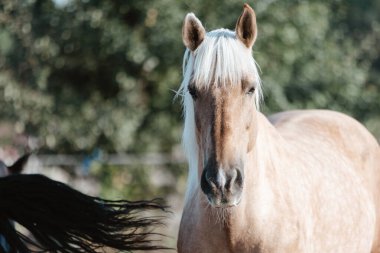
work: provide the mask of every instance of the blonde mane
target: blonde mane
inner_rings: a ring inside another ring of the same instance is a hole
[[[235,32],[227,29],[219,29],[207,33],[204,40],[196,50],[192,53],[188,48],[185,52],[183,62],[183,80],[177,94],[183,98],[184,117],[185,121],[182,142],[189,165],[189,170],[188,185],[185,202],[187,201],[196,187],[198,175],[198,146],[196,141],[193,105],[193,101],[188,91],[188,86],[191,82],[198,88],[208,88],[212,85],[216,84],[226,86],[229,84],[238,85],[249,74],[253,75],[256,83],[255,98],[255,105],[258,110],[262,96],[261,82],[255,60],[252,56],[252,51],[236,38]]]

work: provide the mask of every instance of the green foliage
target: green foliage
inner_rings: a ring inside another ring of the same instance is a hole
[[[303,2],[287,6],[287,12],[283,11],[284,7],[276,4],[269,7],[264,14],[264,20],[272,21],[263,24],[262,31],[264,39],[258,42],[257,59],[263,69],[264,83],[267,93],[267,103],[271,109],[280,110],[292,108],[326,108],[346,112],[365,122],[369,117],[376,115],[379,110],[378,98],[379,82],[375,85],[367,82],[372,78],[372,72],[378,72],[378,66],[373,66],[373,57],[364,57],[367,53],[365,48],[361,45],[362,41],[357,41],[353,35],[362,32],[363,34],[360,38],[368,36],[368,43],[375,44],[378,37],[363,32],[365,29],[350,30],[350,34],[343,29],[337,29],[335,25],[342,16],[348,18],[354,6],[348,6],[344,3],[337,2],[330,4],[315,2],[307,3]],[[378,59],[379,52],[374,52]],[[264,50],[266,54],[261,53]]]
[[[123,152],[138,154],[146,152],[171,152],[177,154],[182,130],[182,111],[180,102],[172,100],[182,78],[182,58],[184,51],[181,36],[182,21],[187,12],[194,12],[201,20],[208,31],[222,27],[233,29],[241,12],[244,1],[238,0],[221,1],[217,0],[162,0],[158,1],[116,0],[108,1],[90,0],[1,0],[0,8],[0,128],[5,125],[15,125],[11,132],[32,137],[38,140],[38,147],[42,152],[63,153],[88,153],[93,150],[100,150],[106,153]],[[257,13],[258,37],[253,54],[261,68],[265,99],[263,109],[266,114],[283,110],[313,108],[323,108],[341,111],[350,114],[365,124],[380,139],[380,0],[333,0],[329,1],[271,0],[262,0],[251,3]],[[174,210],[181,207],[181,199],[174,195],[184,192],[186,164],[170,164],[159,166],[115,166],[93,163],[89,174],[101,181],[101,196],[112,199],[149,199],[160,196],[165,197]],[[0,141],[3,145],[12,142],[1,136]],[[175,239],[165,244],[175,247]],[[163,234],[176,235],[176,229]]]
[[[222,4],[218,1],[176,1],[172,0],[154,1],[85,1],[73,0],[60,7],[51,1],[33,0],[4,0],[0,5],[0,113],[1,120],[15,122],[18,132],[39,137],[41,149],[59,152],[77,152],[97,147],[107,151],[170,151],[172,146],[179,142],[181,129],[181,109],[179,103],[172,100],[181,79],[181,64],[184,48],[181,41],[181,30],[182,20],[186,12],[195,12],[209,30],[220,27],[233,29],[242,7],[242,1],[234,0]],[[264,107],[266,112],[300,108],[327,108],[346,112],[365,122],[379,137],[380,111],[379,87],[380,73],[380,36],[379,1],[348,1],[336,0],[328,2],[314,1],[276,0],[253,3],[258,19],[259,37],[254,49],[255,58],[261,67],[266,101]]]
[[[58,8],[50,1],[6,1],[1,5],[3,18],[0,25],[0,37],[3,42],[1,58],[2,69],[0,79],[1,102],[7,105],[1,108],[1,114],[4,120],[13,120],[22,126],[20,131],[33,135],[40,136],[43,148],[58,151],[69,151],[89,150],[96,146],[108,151],[169,149],[180,131],[178,120],[174,120],[178,128],[173,128],[173,118],[170,112],[177,111],[179,116],[180,109],[174,108],[169,87],[175,87],[180,77],[180,63],[172,58],[180,59],[172,50],[181,51],[180,37],[174,36],[162,38],[163,33],[170,28],[172,16],[164,2],[147,5],[137,1],[132,3],[103,1],[89,2],[73,1],[63,8]],[[169,11],[162,14],[159,24],[157,8]],[[165,132],[160,138],[156,135]],[[178,30],[181,26],[178,19]],[[155,133],[149,130],[154,127]]]
[[[91,175],[98,179],[102,182],[101,195],[108,198],[115,199],[128,199],[132,200],[145,199],[149,199],[154,198],[151,196],[171,196],[173,193],[182,192],[185,187],[186,178],[183,172],[185,169],[185,164],[179,165],[153,166],[129,166],[122,168],[119,166],[109,166],[100,164],[96,164],[92,167]],[[171,205],[174,203],[167,203]]]

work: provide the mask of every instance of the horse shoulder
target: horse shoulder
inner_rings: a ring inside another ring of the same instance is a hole
[[[268,118],[274,126],[289,145],[310,159],[317,157],[319,161],[331,159],[335,157],[335,166],[341,166],[339,161],[345,160],[354,170],[359,175],[364,178],[364,184],[374,197],[380,210],[380,148],[378,143],[374,137],[364,126],[354,119],[341,113],[325,110],[306,110],[302,111],[290,111],[276,114]],[[301,150],[307,150],[305,153]],[[331,163],[329,167],[333,167]]]

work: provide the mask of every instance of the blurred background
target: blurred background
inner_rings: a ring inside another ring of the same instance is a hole
[[[197,0],[186,1],[168,0],[0,0],[0,159],[10,163],[23,153],[33,151],[35,155],[28,164],[27,173],[42,173],[69,184],[86,193],[112,199],[121,198],[135,200],[163,197],[173,210],[163,231],[170,236],[165,243],[169,246],[175,246],[183,199],[187,170],[181,147],[182,115],[180,101],[172,100],[181,80],[182,57],[185,49],[181,37],[182,20],[187,12],[195,12],[208,31],[221,27],[233,29],[242,11],[243,1]],[[380,133],[380,0],[333,0],[327,1],[261,0],[248,3],[256,10],[259,34],[254,49],[254,56],[261,68],[265,98],[262,110],[267,114],[283,110],[313,108],[324,108],[344,112],[363,122],[379,140]]]

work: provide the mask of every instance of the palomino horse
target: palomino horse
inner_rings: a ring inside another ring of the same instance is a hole
[[[185,205],[179,232],[178,253],[230,252],[243,253],[261,252],[322,253],[362,253],[379,252],[380,149],[376,140],[363,126],[353,119],[340,113],[322,110],[285,112],[274,115],[268,119],[257,110],[261,95],[260,80],[251,49],[255,41],[257,33],[255,12],[247,4],[236,24],[235,32],[223,28],[206,33],[200,21],[192,13],[186,16],[183,28],[183,41],[187,48],[184,59],[184,77],[179,91],[184,100],[185,119],[183,141],[189,164],[189,174]]]
[[[99,252],[104,246],[120,251],[149,250],[166,249],[156,244],[158,238],[153,239],[151,235],[158,235],[151,231],[155,226],[160,224],[160,217],[146,217],[139,212],[149,210],[161,210],[165,208],[156,201],[140,201],[136,202],[122,201],[111,201],[88,196],[77,191],[60,182],[54,181],[41,175],[19,175],[29,156],[24,156],[13,165],[8,167],[0,160],[0,253],[10,252],[14,253],[18,252],[22,253],[31,252],[80,253],[84,252],[91,253]],[[33,235],[34,240],[16,230],[13,225],[13,221],[19,223]]]

